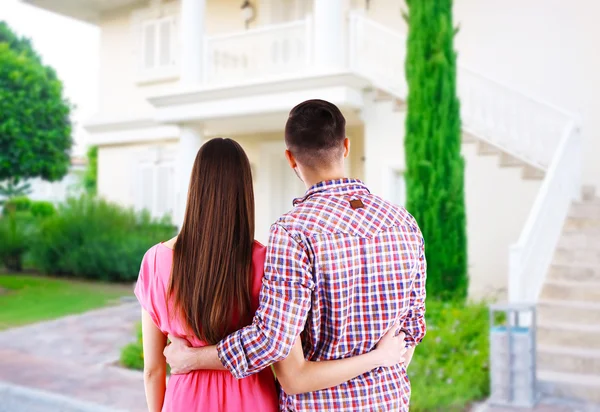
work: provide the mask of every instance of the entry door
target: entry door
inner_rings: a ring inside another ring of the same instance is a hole
[[[257,226],[256,231],[258,240],[265,242],[268,240],[268,232],[271,225],[281,216],[289,211],[293,208],[293,199],[303,196],[306,190],[305,186],[290,167],[285,157],[285,145],[281,142],[270,142],[261,144],[261,158],[259,176],[261,188],[257,201]]]

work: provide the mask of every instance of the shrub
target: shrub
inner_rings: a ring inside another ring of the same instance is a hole
[[[31,228],[27,218],[27,214],[22,213],[12,212],[10,215],[0,218],[0,261],[8,270],[19,272],[23,269],[23,257],[29,248],[31,237]]]
[[[137,213],[100,199],[83,196],[79,198],[71,198],[59,206],[56,213],[42,222],[33,250],[33,259],[38,268],[49,274],[80,277],[110,281],[131,281],[137,278],[141,258],[148,248],[160,241],[166,240],[175,235],[175,228],[167,220],[155,221],[146,213]]]
[[[55,214],[56,210],[54,206],[51,202],[43,201],[36,201],[31,203],[30,210],[31,215],[35,218],[41,219],[49,217]]]
[[[14,197],[9,199],[5,201],[4,205],[3,214],[6,216],[13,212],[24,212],[29,211],[32,205],[32,201],[28,197],[24,196]]]
[[[483,304],[442,303],[434,300],[427,302],[427,316],[428,330],[426,338],[417,348],[411,364],[408,369],[412,387],[411,412],[456,411],[465,411],[469,404],[486,397],[489,393],[489,323],[487,306]]]
[[[139,370],[143,370],[144,365],[144,361],[142,339],[142,334],[141,323],[137,327],[137,337],[135,342],[129,344],[122,348],[121,353],[120,359],[120,363],[127,368]]]

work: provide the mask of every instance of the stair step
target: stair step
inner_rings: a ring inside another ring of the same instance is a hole
[[[525,163],[518,159],[506,153],[500,153],[499,162],[500,167],[521,167],[525,165]]]
[[[569,250],[578,249],[595,250],[600,251],[600,230],[597,235],[589,233],[568,232],[561,235],[559,242],[557,246],[560,249],[571,249]]]
[[[600,377],[573,373],[565,373],[555,372],[538,369],[537,376],[539,384],[539,388],[543,395],[555,397],[567,398],[579,400],[584,400],[589,402],[600,403]]]
[[[600,234],[600,219],[590,218],[576,218],[570,217],[566,219],[565,224],[563,230],[565,232],[576,232],[594,234]]]
[[[568,249],[560,248],[555,251],[554,259],[558,261],[575,262],[586,264],[600,265],[600,249],[586,248],[572,248]]]
[[[477,144],[477,153],[484,156],[489,155],[494,155],[499,154],[502,152],[497,147],[487,143],[483,141],[478,141]]]
[[[537,328],[537,341],[539,345],[564,346],[584,347],[590,349],[595,349],[600,350],[600,326],[592,325],[577,325],[570,323],[546,322],[545,320],[544,323],[540,322]]]
[[[537,307],[538,318],[539,322],[547,324],[552,322],[581,324],[588,325],[598,325],[600,318],[600,303],[592,302],[583,302],[563,300],[557,300],[543,299],[538,302]]]
[[[544,171],[531,166],[525,166],[523,169],[522,174],[522,178],[526,180],[543,180],[545,176],[545,172]]]
[[[572,347],[564,347],[544,345],[537,345],[537,364],[539,369],[555,372],[583,374],[587,375],[600,376],[600,350],[592,350],[584,348]]]
[[[600,219],[600,202],[596,201],[585,201],[581,202],[574,202],[571,207],[569,211],[569,217],[578,218],[585,218]]]
[[[549,271],[548,280],[582,282],[600,282],[600,265],[588,264],[583,264],[576,262],[561,261],[556,259],[551,266]]]
[[[550,280],[545,283],[540,294],[542,299],[575,301],[586,302],[600,302],[600,282],[584,282],[560,281]]]

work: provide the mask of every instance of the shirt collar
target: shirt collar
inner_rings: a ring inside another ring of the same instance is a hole
[[[344,178],[340,179],[323,181],[314,185],[307,191],[303,197],[294,199],[293,205],[296,206],[304,202],[312,196],[319,193],[323,193],[341,195],[359,192],[363,191],[367,193],[370,193],[368,189],[364,183],[357,179]]]

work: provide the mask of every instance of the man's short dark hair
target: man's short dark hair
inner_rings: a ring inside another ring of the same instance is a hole
[[[291,110],[285,129],[285,143],[298,162],[311,168],[325,166],[338,157],[344,151],[345,129],[346,120],[340,110],[333,104],[323,100],[307,100]]]

